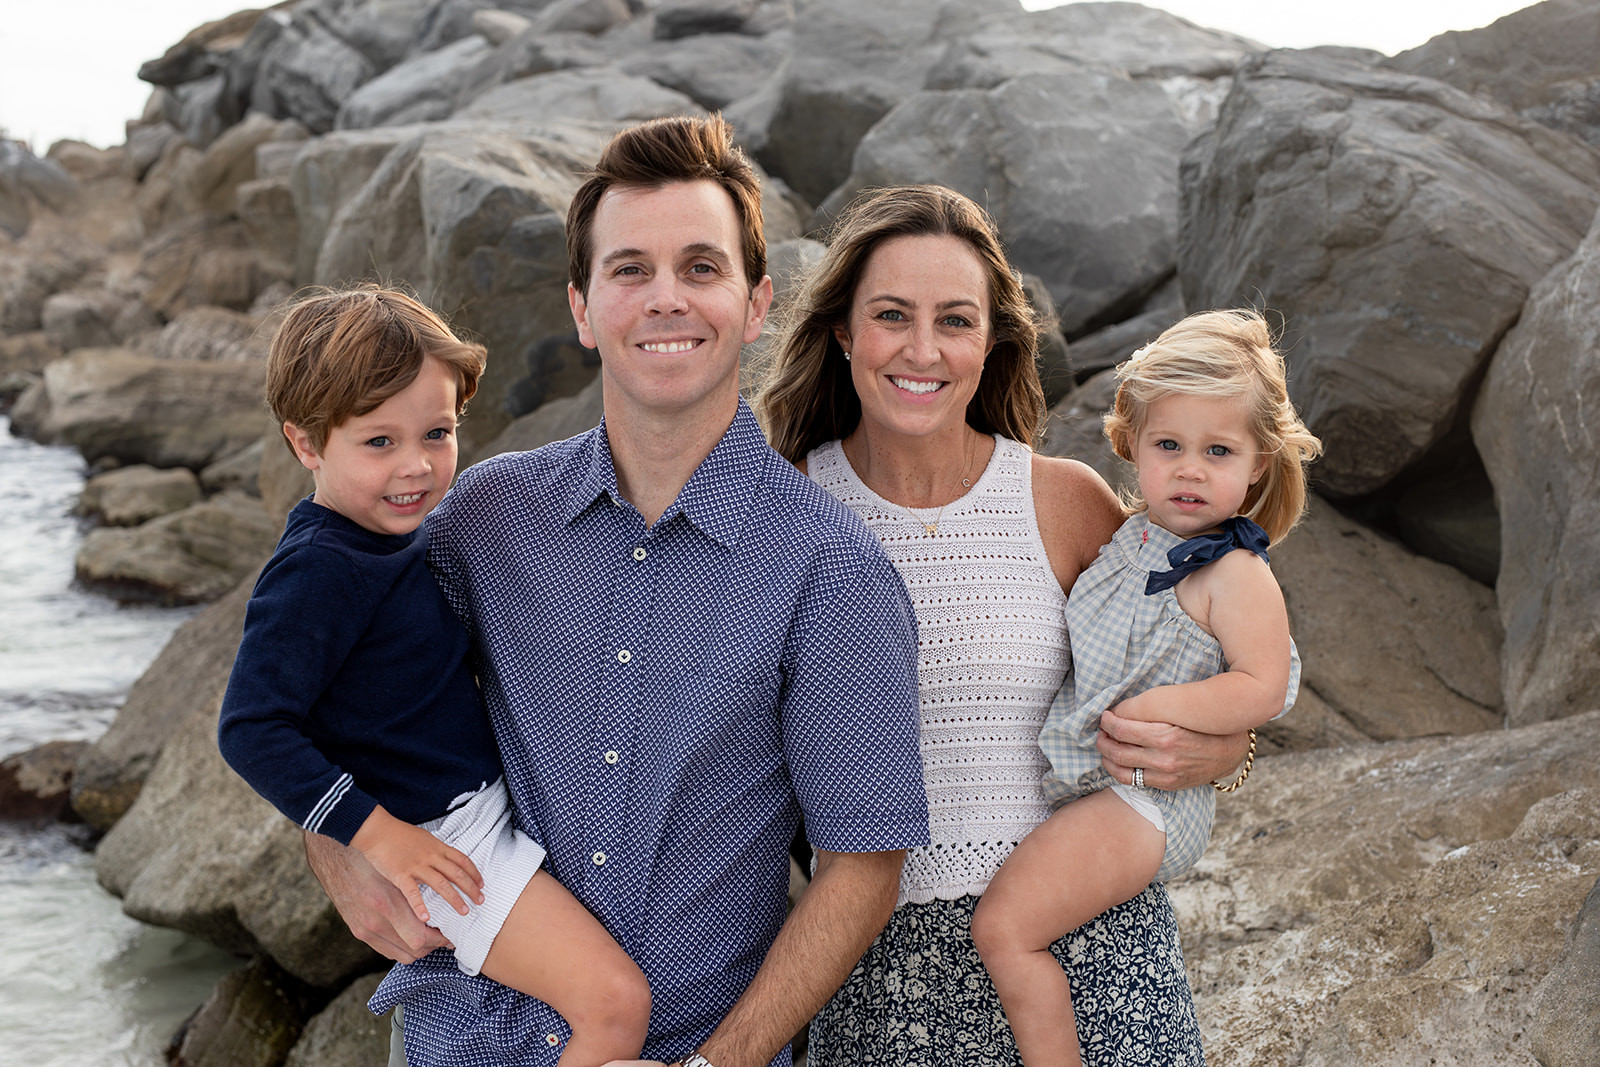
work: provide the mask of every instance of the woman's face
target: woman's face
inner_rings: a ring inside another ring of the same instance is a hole
[[[884,241],[868,257],[855,291],[847,321],[835,327],[835,337],[851,356],[851,377],[861,403],[863,428],[901,435],[924,436],[964,425],[967,406],[977,389],[992,339],[987,276],[978,255],[964,240],[949,236],[904,236]]]

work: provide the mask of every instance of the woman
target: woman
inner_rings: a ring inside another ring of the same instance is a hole
[[[1046,408],[1036,368],[1038,321],[1002,251],[993,223],[973,202],[945,188],[913,186],[868,194],[841,217],[826,255],[793,302],[771,379],[757,402],[775,448],[855,509],[880,538],[907,583],[919,620],[922,750],[929,799],[931,844],[908,853],[896,914],[812,1029],[809,1057],[814,1067],[867,1063],[980,1067],[1019,1063],[997,996],[971,942],[970,921],[978,897],[1010,850],[1049,814],[1040,783],[1046,764],[1036,740],[1050,702],[1070,666],[1062,616],[1068,590],[1122,521],[1121,507],[1102,479],[1083,464],[1032,454]],[[1056,944],[1073,984],[1086,1063],[1202,1063],[1199,1036],[1168,897],[1159,884]],[[1208,782],[1236,768],[1248,744],[1244,736],[1224,738],[1108,718],[1103,747],[1113,777],[1171,788]]]

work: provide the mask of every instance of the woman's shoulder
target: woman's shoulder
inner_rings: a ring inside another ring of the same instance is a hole
[[[1054,570],[1064,590],[1070,589],[1078,574],[1094,560],[1101,546],[1108,542],[1126,517],[1120,502],[1102,477],[1087,465],[1075,460],[1036,454],[1031,463],[1033,497],[1040,531]]]

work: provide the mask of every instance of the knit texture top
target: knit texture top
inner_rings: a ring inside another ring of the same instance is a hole
[[[898,901],[919,903],[982,893],[1009,852],[1050,813],[1041,781],[1049,766],[1038,745],[1039,730],[1070,665],[1064,618],[1066,598],[1049,565],[1036,517],[1031,486],[1031,450],[999,435],[989,464],[966,494],[941,510],[912,510],[879,497],[856,476],[837,440],[818,447],[806,458],[809,476],[852,508],[877,535],[907,586],[918,619],[921,749],[929,807],[930,845],[910,849],[903,870]],[[924,524],[936,520],[937,532],[930,534]]]

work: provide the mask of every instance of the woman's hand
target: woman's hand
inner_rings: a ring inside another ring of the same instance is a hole
[[[1249,734],[1214,735],[1195,732],[1169,723],[1138,721],[1108,710],[1102,714],[1097,744],[1106,771],[1119,782],[1132,784],[1134,770],[1142,767],[1144,785],[1165,790],[1183,789],[1229,778],[1243,761],[1249,749]]]

